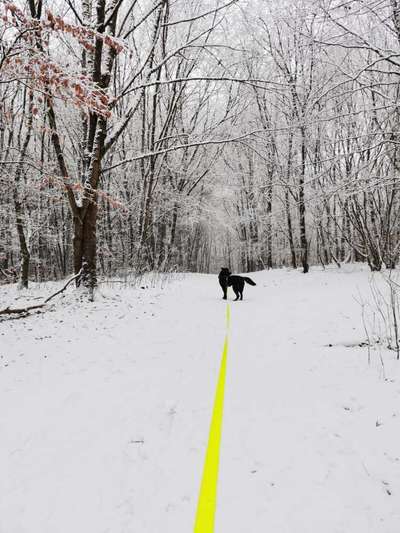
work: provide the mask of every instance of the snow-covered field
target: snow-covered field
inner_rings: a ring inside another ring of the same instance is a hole
[[[64,297],[56,297],[49,312],[0,323],[0,533],[185,533],[192,532],[216,381],[225,331],[225,306],[216,276],[193,274],[180,277],[160,288],[132,289],[115,284],[103,287],[94,304],[80,304],[73,289]],[[378,351],[372,351],[369,366],[367,349],[356,346],[365,339],[358,294],[369,297],[368,272],[355,266],[344,269],[313,270],[309,275],[282,270],[252,274],[258,287],[245,287],[244,302],[230,302],[232,316],[216,524],[216,533],[398,533],[400,529],[400,367],[393,352],[381,350],[385,368],[384,374]],[[15,287],[1,287],[1,307],[7,306],[17,294]],[[49,284],[30,290],[31,297],[53,293],[55,285]]]

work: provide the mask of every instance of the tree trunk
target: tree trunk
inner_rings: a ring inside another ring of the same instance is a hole
[[[289,191],[292,166],[293,140],[293,133],[292,131],[289,132],[288,149],[288,157],[286,177],[285,194],[285,199],[286,215],[288,236],[291,258],[291,264],[293,269],[297,269],[297,262],[294,241],[292,223],[290,208]]]
[[[266,197],[267,202],[266,203],[267,229],[266,228],[267,234],[267,258],[266,256],[267,269],[273,269],[272,246],[272,212],[273,190],[273,168],[271,163],[271,167],[268,172],[268,177]]]
[[[309,271],[308,256],[308,246],[306,230],[306,223],[305,194],[304,190],[305,182],[306,148],[306,134],[305,129],[303,126],[301,129],[301,169],[299,181],[299,213],[300,235],[301,258],[303,269],[303,273],[307,273]]]
[[[21,202],[18,201],[16,192],[15,190],[14,199],[14,203],[16,218],[16,225],[19,243],[21,260],[20,265],[20,277],[19,284],[20,288],[28,288],[29,278],[30,255],[25,236],[24,228],[24,224],[23,209]]]
[[[93,191],[91,200],[84,213],[83,220],[78,216],[74,217],[73,251],[74,257],[74,270],[77,275],[82,269],[82,274],[81,279],[77,278],[77,285],[81,282],[89,289],[92,298],[93,292],[97,284],[97,216],[98,212],[97,199],[97,195]],[[82,207],[79,212],[82,216]]]

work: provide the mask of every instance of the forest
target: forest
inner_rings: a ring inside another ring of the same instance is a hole
[[[400,0],[0,0],[0,406],[0,533],[399,533],[400,511]]]
[[[92,293],[99,280],[129,273],[185,271],[210,273],[225,265],[234,271],[247,272],[286,266],[307,273],[312,266],[364,261],[372,271],[395,268],[400,256],[399,207],[399,179],[400,0],[130,0],[42,0],[0,1],[0,283],[18,282],[24,288],[32,281],[58,280],[75,274]]]

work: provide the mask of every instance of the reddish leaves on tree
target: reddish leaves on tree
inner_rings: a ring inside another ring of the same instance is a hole
[[[110,116],[109,103],[109,97],[91,78],[73,70],[69,65],[63,65],[50,59],[47,53],[43,52],[43,43],[49,43],[51,38],[60,39],[59,33],[68,35],[80,43],[82,47],[90,53],[94,52],[94,45],[97,39],[102,39],[105,45],[113,49],[115,53],[119,53],[124,49],[123,45],[111,36],[106,34],[101,34],[89,28],[68,23],[61,17],[47,11],[46,16],[43,20],[38,20],[26,15],[18,6],[11,2],[4,2],[3,7],[3,13],[1,17],[5,24],[5,29],[9,35],[8,52],[2,64],[0,75],[3,80],[18,81],[25,83],[35,91],[51,97],[55,97],[65,102],[71,102],[80,109],[90,111],[106,117]]]
[[[118,40],[111,36],[106,34],[102,34],[88,28],[82,26],[78,26],[66,23],[62,18],[53,14],[49,11],[46,12],[47,20],[45,26],[57,31],[68,33],[74,37],[80,42],[80,44],[90,51],[94,51],[94,47],[93,43],[94,39],[102,39],[106,45],[114,49],[118,54],[125,48]]]

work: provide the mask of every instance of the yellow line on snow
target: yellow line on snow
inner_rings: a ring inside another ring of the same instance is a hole
[[[227,304],[226,311],[226,324],[227,332],[229,331],[230,325],[230,315],[231,317],[230,310],[230,306],[231,305]]]
[[[226,376],[226,372],[228,348],[228,335],[230,323],[230,308],[228,303],[226,310],[226,326],[227,330],[224,343],[218,381],[215,396],[213,411],[210,428],[208,444],[206,454],[195,522],[194,533],[214,533],[215,516],[217,499],[217,489],[220,449],[222,429],[224,395]]]

